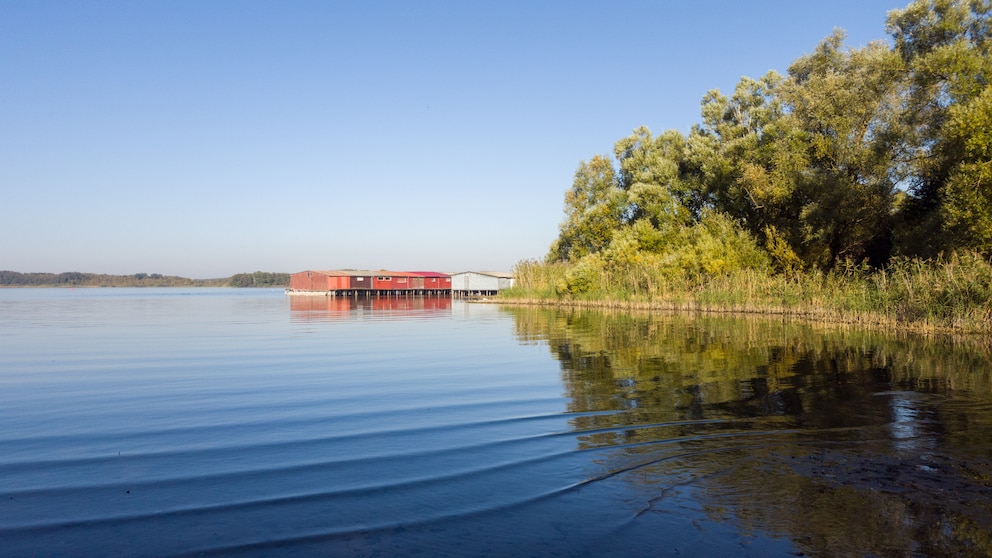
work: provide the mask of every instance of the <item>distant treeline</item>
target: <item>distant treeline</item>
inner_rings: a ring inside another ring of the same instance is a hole
[[[290,273],[253,272],[237,274],[229,278],[203,279],[194,279],[176,276],[140,273],[129,275],[114,275],[77,272],[49,273],[22,273],[11,271],[0,271],[0,287],[177,287],[281,287],[288,286]]]
[[[289,284],[290,274],[286,273],[274,273],[257,271],[253,273],[244,273],[233,275],[228,282],[228,286],[235,287],[287,287]]]

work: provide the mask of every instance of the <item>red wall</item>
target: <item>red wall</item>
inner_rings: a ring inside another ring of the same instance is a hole
[[[373,288],[380,290],[407,290],[414,289],[413,280],[414,276],[404,273],[382,272],[373,276]]]
[[[294,290],[317,291],[346,290],[350,288],[350,278],[346,276],[328,275],[320,272],[312,271],[305,271],[291,275],[289,287]]]
[[[384,272],[369,276],[364,276],[365,280],[357,283],[354,278],[349,275],[330,275],[316,271],[303,271],[291,275],[289,287],[294,290],[319,292],[369,289],[380,290],[450,290],[452,286],[450,276],[431,273]]]

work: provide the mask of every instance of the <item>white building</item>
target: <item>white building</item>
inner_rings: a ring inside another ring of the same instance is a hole
[[[500,291],[513,286],[513,274],[504,272],[481,272],[468,271],[451,274],[451,287],[453,296],[474,296],[495,295]]]

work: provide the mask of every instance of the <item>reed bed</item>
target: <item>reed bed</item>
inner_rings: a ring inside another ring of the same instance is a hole
[[[838,323],[860,324],[925,332],[992,333],[992,262],[974,252],[956,252],[930,260],[896,259],[882,270],[870,270],[855,266],[842,267],[827,273],[817,271],[786,275],[751,269],[715,276],[696,276],[666,273],[643,267],[633,267],[623,270],[599,270],[590,277],[588,290],[578,293],[566,291],[565,278],[571,270],[569,264],[522,261],[514,268],[515,287],[500,294],[500,302],[551,305],[574,305],[641,310],[655,309],[676,311],[782,315]]]

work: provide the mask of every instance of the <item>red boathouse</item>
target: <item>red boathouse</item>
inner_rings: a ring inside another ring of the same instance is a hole
[[[287,294],[303,294],[333,296],[344,295],[373,295],[382,296],[405,295],[451,295],[451,277],[446,274],[434,272],[400,272],[381,270],[377,271],[359,270],[310,270],[291,274]]]

